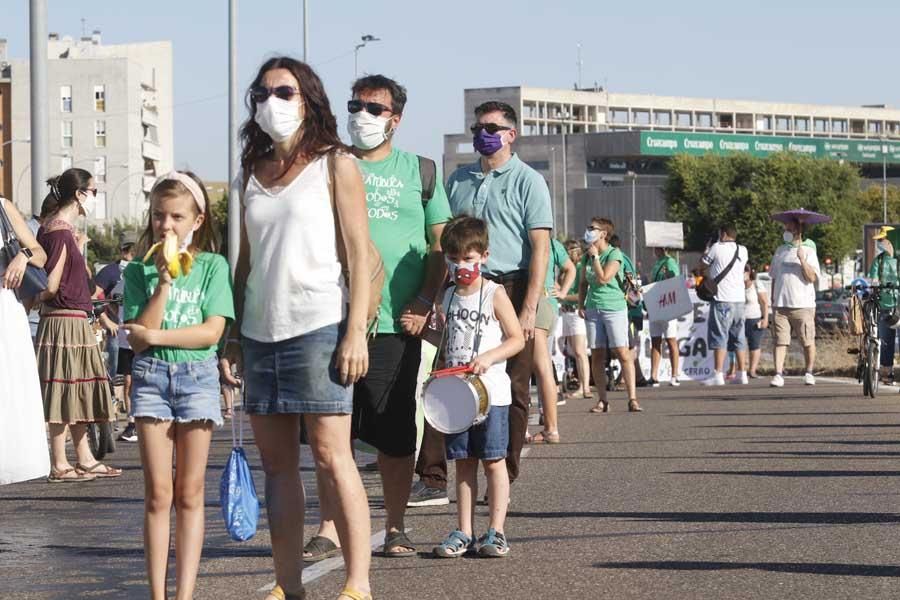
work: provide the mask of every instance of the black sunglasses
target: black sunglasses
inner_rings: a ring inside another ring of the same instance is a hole
[[[347,108],[349,113],[354,114],[364,110],[375,117],[379,116],[384,112],[394,113],[391,108],[379,103],[371,102],[362,102],[364,101],[354,99],[347,102]]]
[[[470,127],[470,131],[474,134],[478,134],[482,130],[486,130],[490,134],[495,134],[500,131],[504,131],[511,130],[511,127],[498,125],[494,123],[475,123]]]
[[[86,188],[82,190],[85,194],[90,193],[95,197],[97,196],[98,190],[95,188]]]
[[[282,85],[271,88],[263,86],[253,86],[250,90],[250,98],[255,103],[260,103],[265,102],[272,94],[280,99],[289,101],[301,92],[297,88],[287,85]]]

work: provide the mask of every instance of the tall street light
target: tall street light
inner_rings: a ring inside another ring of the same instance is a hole
[[[361,43],[357,44],[354,49],[354,78],[358,77],[358,58],[359,50],[367,45],[367,43],[372,42],[381,41],[381,39],[371,35],[367,34],[362,36],[361,37]]]
[[[882,146],[881,146],[883,161],[883,183],[882,187],[883,195],[883,223],[887,223],[887,174],[886,170],[887,158],[889,147],[886,143],[886,137],[881,136]]]
[[[630,179],[631,183],[631,207],[632,211],[631,220],[632,225],[631,246],[631,259],[636,263],[637,260],[636,255],[636,241],[637,237],[636,220],[636,189],[635,191],[636,174],[633,170],[626,173],[626,178]]]

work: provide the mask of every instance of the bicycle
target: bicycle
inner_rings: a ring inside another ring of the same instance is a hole
[[[878,325],[881,310],[879,300],[882,291],[899,289],[896,284],[858,286],[855,282],[846,288],[855,293],[861,304],[862,328],[859,345],[856,351],[858,358],[856,373],[856,378],[863,386],[863,394],[874,399],[878,393],[881,341],[878,334]]]
[[[116,448],[114,427],[112,422],[93,422],[87,424],[87,436],[90,449],[95,459],[100,461],[108,454],[115,452]],[[103,331],[99,324],[99,316],[111,304],[122,302],[121,296],[115,296],[106,300],[92,300],[92,310],[88,316],[88,321],[94,329],[97,339],[98,346],[102,346],[104,335]],[[109,381],[110,391],[114,393],[113,381]]]

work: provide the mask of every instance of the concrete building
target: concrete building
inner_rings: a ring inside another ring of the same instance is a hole
[[[636,259],[647,266],[653,263],[652,253],[644,248],[644,220],[665,220],[666,206],[663,192],[668,157],[682,153],[748,153],[759,156],[788,150],[822,158],[857,162],[864,177],[881,186],[884,174],[890,183],[900,184],[900,111],[881,106],[849,107],[623,94],[602,91],[568,90],[521,87],[468,89],[464,93],[465,125],[474,122],[474,107],[488,100],[501,100],[517,110],[520,121],[516,150],[520,158],[542,173],[550,186],[557,232],[578,236],[592,215],[609,216],[616,225],[626,251],[635,239]],[[470,133],[445,135],[443,172],[450,174],[459,166],[476,161]]]
[[[174,161],[173,70],[172,45],[167,41],[118,45],[102,45],[100,31],[94,31],[91,36],[78,39],[51,33],[48,40],[49,174],[54,176],[71,167],[85,168],[94,175],[98,190],[98,209],[90,221],[95,225],[116,220],[131,221],[143,220],[152,183],[158,175],[172,170]],[[29,65],[27,60],[7,60],[6,79],[0,79],[0,94],[4,80],[9,82],[11,104],[8,116],[10,143],[2,157],[9,157],[10,169],[4,190],[26,214],[30,212],[31,195],[29,134],[30,130]],[[0,42],[0,57],[5,53],[5,43]],[[41,189],[36,191],[42,198],[49,190]]]

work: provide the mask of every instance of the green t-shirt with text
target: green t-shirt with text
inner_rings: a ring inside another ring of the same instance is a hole
[[[868,274],[870,278],[878,278],[880,284],[892,283],[896,285],[900,280],[898,273],[897,259],[882,251],[873,261]],[[891,309],[897,305],[897,298],[898,290],[885,290],[880,293],[879,304],[882,309]]]
[[[598,284],[595,278],[593,266],[594,260],[587,254],[583,260],[584,270],[584,276],[588,283],[587,294],[585,304],[585,308],[609,311],[627,310],[627,304],[624,293],[615,276],[608,284]],[[610,261],[616,261],[620,263],[619,269],[620,273],[624,268],[624,257],[621,251],[613,246],[609,246],[606,250],[599,255],[599,262],[604,269]]]
[[[564,245],[553,237],[550,246],[550,256],[545,284],[545,292],[551,305],[555,311],[559,311],[559,302],[557,298],[551,295],[552,290],[557,280],[559,271],[565,264],[569,257]]]
[[[234,319],[233,297],[229,267],[224,257],[215,253],[203,252],[195,256],[191,274],[174,279],[169,293],[161,326],[164,331],[202,324],[211,316],[222,316],[229,322]],[[135,320],[141,313],[158,285],[159,275],[155,265],[134,261],[127,265],[123,273],[124,285],[123,314],[125,322]],[[150,356],[171,363],[179,363],[204,360],[215,355],[217,348],[217,344],[198,349],[186,349],[166,347],[154,347],[146,351]]]
[[[384,261],[385,277],[379,314],[378,333],[402,333],[399,321],[404,307],[417,297],[425,280],[429,248],[428,227],[449,222],[451,214],[441,175],[437,171],[434,194],[427,204],[423,204],[421,179],[418,155],[393,148],[391,155],[380,161],[359,161],[365,185],[370,234]]]

